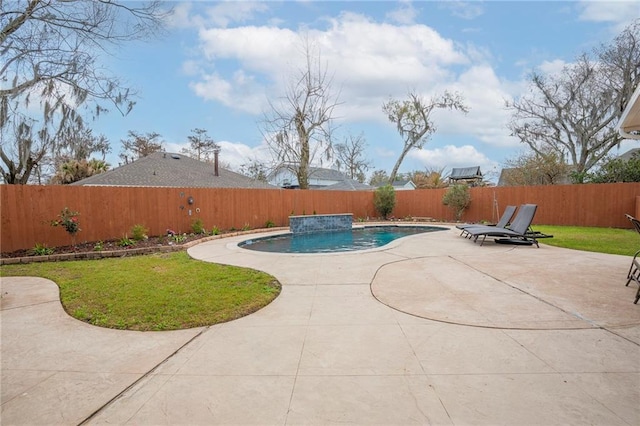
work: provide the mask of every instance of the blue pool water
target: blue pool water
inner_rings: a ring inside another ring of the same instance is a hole
[[[447,228],[429,226],[373,226],[371,227],[357,228],[350,230],[338,231],[315,232],[296,234],[287,234],[253,239],[244,241],[238,244],[242,248],[258,251],[284,253],[325,253],[340,252],[369,249],[383,246],[396,239],[411,235],[442,230]]]

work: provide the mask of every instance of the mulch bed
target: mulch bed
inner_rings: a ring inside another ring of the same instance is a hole
[[[256,232],[256,230],[249,231],[225,232],[213,236],[190,234],[184,235],[184,240],[177,242],[167,236],[151,237],[137,242],[133,245],[124,247],[119,245],[120,240],[112,240],[99,242],[86,242],[66,246],[52,247],[54,254],[46,255],[35,255],[32,249],[27,249],[0,253],[0,265],[49,261],[75,260],[86,259],[96,259],[112,257],[122,257],[136,255],[184,250],[198,243],[215,239]],[[268,230],[278,230],[287,228],[272,228]]]

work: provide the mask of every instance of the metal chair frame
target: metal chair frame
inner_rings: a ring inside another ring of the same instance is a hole
[[[632,262],[627,275],[627,281],[625,286],[629,286],[631,281],[635,281],[638,285],[638,290],[636,294],[634,304],[637,304],[640,299],[640,258],[638,257],[640,254],[640,250],[635,253]],[[637,232],[640,234],[640,221],[634,217],[626,213],[626,216],[633,224]]]

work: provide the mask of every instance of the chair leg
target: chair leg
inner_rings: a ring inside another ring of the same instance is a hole
[[[627,287],[632,280],[636,281],[640,286],[640,265],[638,259],[638,255],[640,255],[640,251],[635,253],[635,254],[632,260],[627,276],[627,281],[625,285]]]

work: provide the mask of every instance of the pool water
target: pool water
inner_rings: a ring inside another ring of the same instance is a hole
[[[327,253],[351,251],[369,249],[383,246],[396,239],[411,235],[442,230],[447,228],[429,226],[370,226],[372,227],[355,228],[351,230],[337,231],[314,232],[297,234],[287,234],[253,239],[244,241],[237,245],[243,248],[258,251],[284,253]]]

